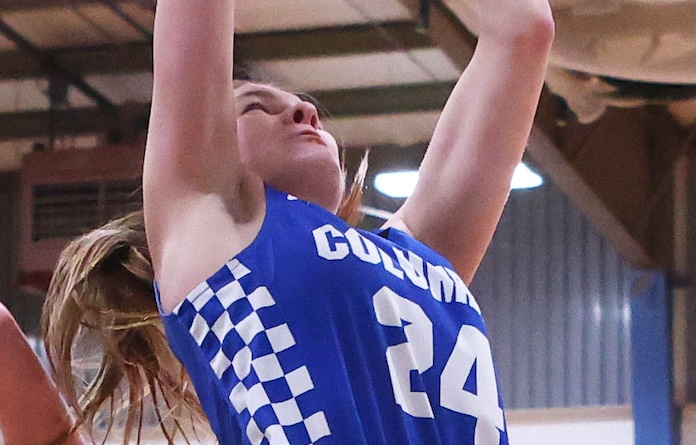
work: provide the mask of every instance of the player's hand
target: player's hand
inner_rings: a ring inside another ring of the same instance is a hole
[[[551,9],[548,0],[445,0],[445,2],[465,24],[472,32],[480,37],[486,37],[508,39],[514,39],[535,34],[540,31],[545,32],[553,29],[553,21]]]

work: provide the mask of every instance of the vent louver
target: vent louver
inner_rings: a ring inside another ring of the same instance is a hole
[[[33,200],[32,237],[33,242],[46,239],[64,239],[76,237],[91,229],[95,228],[111,219],[142,208],[141,181],[137,180],[102,182],[90,182],[66,184],[47,184],[35,185],[32,190]]]

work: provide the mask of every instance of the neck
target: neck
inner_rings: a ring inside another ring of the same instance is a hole
[[[343,197],[343,185],[340,178],[336,180],[336,184],[327,183],[326,176],[318,175],[308,175],[300,181],[295,181],[283,183],[268,183],[273,187],[285,192],[305,201],[311,202],[320,206],[330,212],[336,214]]]

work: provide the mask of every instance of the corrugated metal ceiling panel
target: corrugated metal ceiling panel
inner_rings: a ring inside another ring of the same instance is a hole
[[[431,138],[440,112],[414,112],[385,115],[335,119],[326,121],[327,129],[336,137],[339,143],[345,146],[369,146],[393,144],[405,146],[427,141]]]
[[[407,20],[411,18],[408,11],[396,0],[266,0],[241,2],[237,3],[237,32],[246,33],[273,30],[299,29],[396,20]]]
[[[76,8],[72,11],[79,16],[111,42],[115,43],[142,40],[143,37],[138,31],[116,16],[113,11],[106,7],[102,6],[88,6],[86,7]],[[133,14],[129,15],[135,19],[143,13],[142,9],[138,8]],[[150,19],[147,24],[142,25],[151,28],[152,24]]]
[[[105,33],[73,10],[66,8],[53,8],[34,11],[26,11],[4,14],[3,18],[7,24],[35,45],[44,48],[64,47],[113,43]]]
[[[259,62],[251,65],[253,71],[258,72],[261,76],[287,88],[308,91],[391,85],[400,85],[412,83],[453,80],[458,78],[459,72],[443,52],[436,48],[404,52],[377,53],[344,57],[327,57],[281,61]]]

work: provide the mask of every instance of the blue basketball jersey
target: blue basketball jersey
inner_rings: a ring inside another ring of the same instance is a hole
[[[188,371],[212,428],[221,444],[371,444],[418,444],[507,445],[506,427],[484,323],[475,299],[444,257],[395,228],[375,233],[354,229],[323,208],[266,187],[267,213],[260,232],[250,245],[189,294],[171,314],[162,314],[170,347]]]

